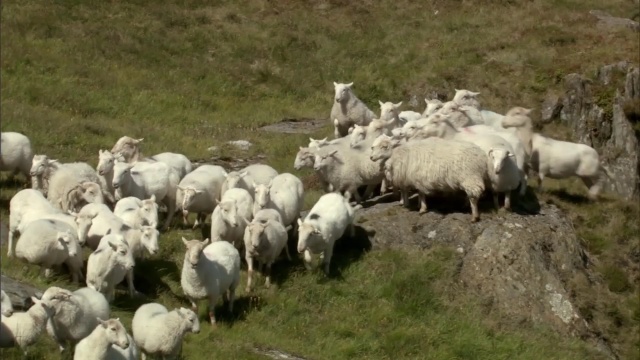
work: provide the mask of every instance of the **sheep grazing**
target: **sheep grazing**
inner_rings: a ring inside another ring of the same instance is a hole
[[[267,184],[278,175],[278,172],[270,166],[263,164],[252,164],[237,172],[232,172],[228,173],[220,191],[220,196],[223,196],[226,191],[233,188],[241,188],[247,190],[252,198],[253,198],[255,191],[253,184]]]
[[[593,200],[597,199],[602,189],[603,181],[602,173],[611,178],[610,172],[600,161],[597,151],[588,145],[556,140],[533,132],[532,122],[529,116],[532,110],[519,107],[514,107],[508,111],[501,125],[506,128],[516,128],[516,133],[523,143],[529,156],[531,168],[538,173],[538,190],[542,190],[542,183],[545,177],[560,179],[576,176],[580,178],[587,187],[589,198]]]
[[[298,236],[297,251],[304,254],[304,259],[305,267],[310,270],[314,255],[321,253],[323,254],[323,271],[329,275],[330,263],[333,253],[334,244],[336,240],[343,236],[348,227],[351,237],[355,236],[355,229],[353,224],[355,209],[349,204],[348,200],[335,193],[330,193],[322,196],[311,209],[304,221],[298,220]]]
[[[124,136],[119,139],[111,150],[111,154],[118,154],[123,157],[125,163],[150,162],[148,163],[159,162],[164,163],[176,171],[176,172],[181,180],[182,178],[192,171],[192,165],[189,159],[185,155],[170,152],[166,152],[154,155],[148,158],[144,157],[142,153],[140,144],[144,138],[136,139],[126,136]]]
[[[264,264],[265,287],[269,288],[271,283],[271,267],[283,250],[284,249],[289,260],[291,260],[287,245],[288,236],[287,231],[281,222],[270,219],[264,222],[254,221],[247,225],[244,236],[245,253],[248,269],[246,292],[252,291],[253,265],[254,258],[258,261],[258,269],[262,270]]]
[[[146,359],[146,355],[172,359],[176,359],[181,349],[183,338],[187,332],[200,333],[200,324],[197,315],[191,310],[184,308],[177,308],[170,312],[163,305],[156,303],[149,303],[141,306],[136,310],[132,322],[132,332],[134,340],[142,354],[142,360]]]
[[[45,268],[45,276],[49,278],[53,267],[64,263],[67,264],[72,276],[72,281],[77,284],[82,276],[83,261],[81,248],[78,241],[77,230],[68,224],[59,220],[44,219],[31,222],[22,233],[15,249],[16,257],[29,263],[38,265]]]
[[[123,350],[128,349],[130,343],[128,335],[124,325],[120,322],[119,318],[104,320],[97,318],[99,325],[86,337],[79,342],[75,347],[74,356],[73,360],[82,360],[89,359],[104,360],[117,359],[118,353],[109,354],[110,350],[113,346],[121,348]]]
[[[6,317],[10,317],[13,313],[13,308],[12,303],[10,297],[6,294],[4,290],[0,290],[0,312],[2,316]]]
[[[269,208],[277,210],[281,215],[283,226],[295,225],[304,204],[304,187],[302,181],[297,177],[289,173],[278,174],[268,185],[258,184],[255,185],[255,199],[253,209],[253,216],[260,210]]]
[[[201,165],[183,178],[178,185],[178,190],[176,198],[176,207],[182,209],[183,219],[184,224],[188,225],[188,216],[189,212],[195,212],[197,215],[193,228],[195,228],[199,225],[204,225],[207,216],[212,213],[216,206],[221,195],[222,186],[225,181],[227,173],[221,166],[213,165]]]
[[[431,115],[437,113],[443,106],[443,102],[438,99],[430,99],[424,98],[426,105],[424,112],[422,113],[422,117],[425,118]]]
[[[221,240],[227,241],[233,244],[240,250],[243,245],[243,237],[246,226],[253,216],[253,200],[247,190],[239,188],[233,188],[224,193],[220,202],[213,212],[211,218],[211,241],[214,242]]]
[[[376,116],[361,100],[357,98],[352,89],[353,82],[347,84],[333,82],[335,91],[334,102],[331,111],[330,118],[333,122],[334,128],[334,134],[336,138],[345,137],[348,133],[348,129],[355,124],[362,126],[368,125]]]
[[[209,316],[211,325],[215,327],[216,323],[214,311],[215,304],[222,295],[226,293],[226,300],[228,304],[228,311],[232,314],[235,295],[235,291],[240,281],[240,256],[238,251],[231,243],[220,241],[210,243],[209,239],[188,241],[183,236],[182,240],[186,247],[181,277],[181,286],[185,294],[189,299],[192,305],[192,310],[197,313],[197,301],[205,298],[209,299]]]
[[[121,199],[117,202],[113,212],[115,216],[121,219],[124,224],[132,228],[138,228],[145,226],[157,227],[158,221],[158,204],[157,206],[155,195],[151,195],[149,199],[142,200],[136,197],[126,197]]]
[[[86,337],[99,325],[98,318],[104,319],[108,319],[110,315],[110,310],[109,305],[104,295],[93,289],[86,287],[81,288],[72,292],[68,290],[54,286],[47,289],[42,296],[42,300],[48,301],[54,309],[55,313],[47,323],[47,333],[59,346],[60,352],[64,351],[65,347],[68,343],[74,344]]]
[[[108,234],[102,238],[98,247],[89,257],[87,263],[87,271],[86,280],[87,286],[104,294],[110,303],[115,297],[115,286],[127,278],[130,296],[133,297],[137,295],[133,282],[133,268],[135,264],[134,258],[131,250],[128,244],[122,235],[114,234]]]
[[[402,145],[398,141],[382,134],[373,144],[371,148],[371,161],[380,161],[385,169],[385,174],[393,185],[401,189],[414,188],[418,190],[420,201],[420,213],[427,212],[426,196],[436,191],[449,192],[462,190],[467,194],[472,210],[472,223],[479,220],[477,204],[488,182],[487,173],[487,156],[481,148],[471,143],[453,140],[446,140],[434,137],[423,140],[408,142]],[[404,204],[408,205],[405,198]]]
[[[20,173],[22,173],[28,181],[29,180],[32,161],[34,155],[32,150],[31,143],[28,137],[20,133],[14,132],[2,132],[0,135],[0,171],[6,172],[11,172],[12,177]]]
[[[167,208],[167,216],[161,229],[164,230],[168,228],[174,215],[176,206],[176,199],[177,186],[180,181],[179,177],[175,170],[163,162],[151,163],[139,162],[132,164],[118,162],[114,165],[113,182],[114,189],[121,189],[122,196],[133,196],[143,200],[155,195],[156,202],[161,202],[165,204]]]
[[[0,333],[0,348],[6,348],[18,346],[26,356],[28,352],[27,348],[35,343],[45,328],[48,320],[55,313],[50,304],[46,301],[31,297],[33,304],[26,312],[16,312],[10,317],[2,317],[2,330]]]

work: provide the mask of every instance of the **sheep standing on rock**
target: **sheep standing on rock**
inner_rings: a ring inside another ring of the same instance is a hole
[[[253,268],[253,261],[255,258],[258,262],[258,269],[262,270],[264,264],[265,268],[263,274],[265,277],[265,287],[269,288],[271,284],[271,266],[280,255],[283,249],[286,251],[287,258],[291,260],[287,245],[288,236],[286,228],[281,222],[271,219],[264,222],[254,221],[247,226],[244,236],[245,253],[248,269],[246,292],[250,292],[252,288]]]
[[[10,317],[13,313],[13,308],[11,300],[4,290],[0,290],[0,312],[2,316],[6,317]]]
[[[302,181],[297,177],[289,173],[278,174],[268,185],[258,184],[254,184],[255,192],[255,198],[253,210],[253,216],[260,210],[269,208],[277,210],[281,215],[283,226],[295,225],[304,204],[304,187]]]
[[[237,249],[241,249],[243,245],[243,237],[246,226],[253,216],[253,200],[246,189],[238,188],[233,188],[224,193],[220,202],[211,215],[211,241],[214,242],[222,240],[227,241],[236,246]]]
[[[204,225],[207,216],[213,212],[221,195],[222,186],[228,173],[221,166],[213,165],[201,165],[183,178],[177,186],[176,207],[182,209],[183,219],[184,224],[188,226],[188,221],[187,217],[190,212],[195,212],[197,215],[193,228],[195,228],[199,225]]]
[[[123,157],[124,162],[133,164],[139,162],[145,162],[149,163],[160,162],[164,163],[176,171],[176,172],[181,180],[182,178],[192,171],[192,164],[188,158],[184,155],[170,152],[166,152],[154,155],[148,158],[143,155],[141,149],[141,143],[144,138],[134,139],[128,136],[124,136],[119,139],[111,150],[112,154]]]
[[[304,221],[298,220],[298,238],[297,251],[304,254],[304,259],[305,267],[310,270],[313,258],[316,254],[323,253],[323,271],[329,275],[330,263],[333,254],[334,242],[344,234],[348,227],[351,237],[355,236],[355,229],[353,224],[355,209],[349,204],[348,200],[338,194],[330,193],[322,196],[311,209]]]
[[[375,113],[368,108],[353,92],[352,88],[353,82],[347,84],[333,82],[335,91],[334,102],[331,111],[330,118],[334,126],[334,134],[336,138],[344,137],[348,135],[348,129],[354,125],[366,126],[376,117]]]
[[[87,286],[104,294],[110,303],[115,297],[115,286],[127,278],[130,296],[133,297],[137,295],[133,282],[133,268],[135,264],[134,258],[131,250],[128,244],[122,235],[114,234],[108,234],[102,238],[98,247],[89,257],[87,263],[87,277],[86,275]]]
[[[18,173],[22,173],[28,181],[29,180],[32,161],[34,155],[31,147],[31,143],[28,137],[20,133],[14,132],[2,132],[0,135],[0,171],[10,171],[12,176],[14,176]]]
[[[504,209],[510,210],[511,206],[511,191],[517,189],[521,181],[521,174],[514,160],[515,156],[512,152],[504,147],[491,148],[488,152],[488,176],[493,194],[493,199],[496,209],[500,209],[498,197],[498,193],[505,193]]]
[[[156,303],[149,303],[141,306],[136,310],[132,322],[132,332],[134,340],[142,354],[142,360],[146,360],[146,355],[162,357],[166,359],[176,359],[180,352],[182,345],[183,338],[187,332],[200,333],[200,325],[197,315],[191,310],[184,308],[175,309],[170,312],[163,305]]]
[[[11,317],[6,317],[2,316],[2,330],[0,333],[0,348],[5,348],[18,346],[23,352],[26,357],[28,351],[27,347],[34,344],[44,330],[49,319],[54,313],[54,311],[50,304],[46,301],[31,297],[33,304],[26,312],[14,312]]]
[[[228,304],[228,311],[232,314],[235,295],[235,291],[240,281],[240,256],[238,251],[231,243],[220,241],[210,243],[209,239],[188,241],[183,236],[182,240],[185,245],[186,249],[181,276],[181,286],[185,294],[189,299],[192,305],[192,310],[197,313],[197,300],[207,298],[209,302],[209,316],[211,325],[215,327],[216,323],[214,311],[215,305],[219,298],[225,293]]]
[[[117,202],[113,212],[115,216],[121,219],[124,224],[132,228],[138,228],[145,226],[157,227],[158,221],[158,206],[155,200],[155,195],[151,195],[149,199],[142,200],[136,197],[126,197],[121,199]]]
[[[118,353],[114,352],[110,354],[111,347],[117,347],[123,350],[129,349],[130,344],[128,335],[124,326],[119,320],[119,318],[105,320],[97,318],[100,324],[86,337],[76,345],[74,353],[74,360],[83,360],[87,359],[104,360],[113,360],[118,359]]]

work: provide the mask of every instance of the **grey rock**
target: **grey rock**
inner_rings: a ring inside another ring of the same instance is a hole
[[[237,140],[233,141],[230,141],[227,143],[241,150],[247,150],[253,145],[251,142],[244,140]]]
[[[562,99],[557,95],[553,94],[549,94],[545,99],[542,104],[541,109],[541,123],[546,124],[559,119],[562,108]]]
[[[30,297],[33,296],[40,298],[44,292],[32,286],[3,275],[0,275],[0,282],[2,290],[6,292],[10,299],[14,308],[20,310],[25,310],[32,305]]]

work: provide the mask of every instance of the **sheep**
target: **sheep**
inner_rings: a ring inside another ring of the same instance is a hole
[[[281,216],[283,226],[295,225],[304,204],[304,187],[302,181],[297,177],[289,173],[283,173],[276,176],[268,185],[258,184],[254,184],[255,192],[255,199],[253,207],[253,216],[261,209],[271,208],[277,210]]]
[[[228,311],[232,314],[236,288],[240,281],[240,256],[238,250],[230,243],[223,241],[210,242],[208,238],[202,241],[196,240],[189,241],[183,237],[181,238],[186,248],[181,275],[181,286],[192,305],[192,310],[196,313],[198,312],[197,301],[208,297],[209,303],[209,318],[212,326],[216,325],[214,310],[216,302],[225,293],[228,304]]]
[[[111,151],[99,149],[99,155],[98,164],[96,168],[98,175],[105,179],[104,184],[107,191],[114,196],[114,201],[116,198],[121,199],[121,192],[116,190],[113,186],[113,172],[114,166],[116,161],[125,162],[124,157],[119,154],[117,155],[112,154]]]
[[[68,224],[77,231],[79,245],[84,245],[88,229],[79,224],[84,221],[68,214],[64,214],[60,210],[53,207],[50,202],[46,200],[40,191],[32,189],[23,189],[14,195],[10,200],[9,213],[8,252],[8,256],[12,257],[15,253],[13,245],[13,241],[17,234],[21,234],[30,222],[41,219],[50,219],[63,221]]]
[[[335,241],[341,237],[349,227],[350,237],[355,236],[354,217],[356,208],[352,207],[346,199],[335,193],[322,195],[309,212],[304,221],[298,219],[298,238],[297,249],[298,253],[304,253],[304,259],[305,267],[309,270],[313,269],[311,265],[315,254],[323,252],[323,269],[325,274],[329,274],[330,265]]]
[[[124,224],[132,228],[139,228],[146,225],[146,226],[157,227],[158,221],[158,206],[155,200],[155,195],[151,195],[149,199],[142,200],[136,197],[126,197],[121,199],[117,202],[113,212],[114,215],[121,219]]]
[[[282,223],[282,217],[280,214],[280,212],[274,209],[266,208],[267,209],[262,209],[255,212],[253,217],[252,222],[258,222],[265,223],[270,220],[276,221]],[[292,226],[287,227],[292,229]]]
[[[366,139],[374,139],[378,136],[382,134],[390,134],[392,129],[397,128],[390,124],[398,123],[400,122],[396,122],[393,118],[389,120],[374,119],[369,125],[365,126],[354,125],[349,131],[350,147],[355,149],[360,143]]]
[[[542,183],[545,177],[556,179],[561,179],[575,176],[579,177],[588,188],[588,197],[593,200],[597,199],[603,185],[602,173],[611,178],[610,171],[600,161],[597,151],[588,145],[556,140],[532,131],[532,122],[529,116],[532,110],[520,107],[514,107],[508,111],[501,125],[506,128],[516,128],[516,133],[523,143],[528,154],[531,168],[538,173],[538,191],[542,190]]]
[[[195,212],[197,215],[193,228],[195,228],[200,224],[204,225],[207,215],[211,214],[216,207],[227,173],[221,166],[213,165],[201,165],[183,178],[177,186],[176,207],[182,209],[183,219],[184,224],[188,226],[188,221],[187,217],[190,212]]]
[[[446,116],[453,125],[457,128],[473,125],[480,124],[484,124],[484,120],[479,110],[474,107],[465,105],[460,105],[454,101],[450,101],[446,103],[445,102],[442,108],[437,112]]]
[[[49,320],[46,327],[48,335],[58,344],[60,352],[64,351],[67,343],[76,343],[90,334],[99,323],[97,318],[108,319],[110,315],[110,308],[107,300],[103,294],[91,288],[85,287],[72,291],[58,287],[53,286],[46,289],[41,299],[50,302],[56,313]]]
[[[46,155],[35,154],[32,159],[32,165],[30,169],[30,174],[32,181],[32,188],[39,191],[44,195],[47,196],[50,177],[54,174],[62,164],[56,159],[51,159]]]
[[[248,224],[244,235],[245,253],[248,269],[246,292],[251,292],[252,288],[253,268],[253,263],[254,257],[258,262],[258,267],[262,272],[263,265],[267,266],[263,273],[265,277],[265,287],[269,288],[271,284],[271,267],[284,248],[289,262],[291,259],[287,245],[288,235],[285,227],[281,222],[270,219],[264,222],[255,221]]]
[[[77,230],[68,224],[59,220],[47,219],[32,221],[21,234],[20,238],[16,245],[15,252],[17,258],[33,264],[39,265],[45,269],[45,277],[50,277],[52,268],[63,263],[67,264],[71,274],[73,282],[77,284],[82,276],[83,261],[82,254],[82,250],[78,242]]]
[[[177,308],[170,312],[163,305],[156,303],[148,303],[141,306],[135,311],[132,323],[132,332],[134,340],[142,354],[142,360],[146,360],[146,355],[155,356],[160,356],[166,359],[176,359],[181,349],[183,338],[189,331],[196,334],[200,332],[200,324],[197,315],[191,310],[182,307]]]
[[[278,175],[278,172],[270,166],[263,164],[252,164],[237,172],[233,171],[228,173],[220,191],[220,196],[223,196],[226,191],[233,188],[242,188],[248,191],[253,200],[253,198],[255,191],[252,184],[267,184]]]
[[[176,206],[176,199],[177,186],[180,181],[179,177],[175,170],[170,167],[166,164],[161,162],[153,163],[138,162],[133,164],[117,162],[114,166],[113,181],[114,188],[119,189],[120,187],[123,196],[133,196],[143,200],[155,195],[156,202],[161,202],[165,204],[167,208],[167,216],[161,229],[166,230],[169,226],[174,215]]]
[[[133,268],[136,264],[130,247],[123,236],[118,234],[108,234],[102,238],[98,247],[94,252],[90,254],[87,263],[87,269],[86,282],[88,287],[105,294],[108,302],[113,301],[115,294],[115,286],[127,278],[130,296],[133,297],[139,293],[134,289],[133,278]]]
[[[357,98],[352,89],[353,82],[347,84],[333,82],[335,91],[334,102],[331,110],[330,119],[332,119],[334,127],[334,134],[335,138],[347,136],[349,128],[356,124],[363,126],[368,125],[376,116],[361,100]]]
[[[62,166],[50,177],[47,198],[54,206],[65,212],[70,210],[77,211],[84,205],[88,203],[97,203],[101,204],[105,203],[105,196],[107,191],[100,186],[100,180],[95,170],[88,166],[80,172],[76,167],[68,167]]]
[[[460,105],[473,107],[480,110],[480,105],[477,99],[478,95],[480,95],[480,92],[474,92],[464,89],[459,90],[454,88],[455,92],[452,102]]]
[[[33,345],[44,330],[48,319],[55,313],[50,304],[46,301],[31,297],[33,304],[26,312],[16,312],[10,317],[6,317],[2,316],[2,330],[0,333],[0,348],[5,348],[18,346],[23,352],[26,357],[29,346]]]
[[[395,104],[390,102],[383,102],[379,100],[381,114],[378,120],[385,121],[393,120],[386,124],[386,129],[390,131],[394,128],[400,127],[408,121],[401,119],[399,109],[403,102],[400,102]]]
[[[520,184],[522,179],[521,172],[518,168],[514,159],[515,155],[508,149],[504,147],[493,147],[487,152],[488,160],[488,175],[493,193],[493,199],[496,209],[500,209],[498,198],[498,193],[505,193],[505,198],[504,209],[510,210],[511,206],[511,191],[517,189]]]
[[[30,139],[23,134],[15,132],[2,132],[0,135],[0,171],[10,171],[12,176],[22,173],[29,182],[30,180],[30,173],[32,161],[34,155],[32,149]]]
[[[253,214],[253,200],[247,190],[239,188],[233,188],[224,193],[220,202],[211,215],[211,241],[214,242],[221,240],[227,241],[233,244],[239,249],[243,246],[243,236],[247,221],[251,221]]]
[[[6,294],[4,290],[0,290],[0,312],[2,316],[6,317],[10,317],[13,313],[14,311],[12,303],[10,297]]]
[[[421,118],[422,118],[422,114],[418,112],[405,110],[407,111],[401,111],[398,115],[398,116],[403,124],[404,123],[412,121],[416,121]]]
[[[73,360],[83,360],[88,359],[105,360],[118,359],[117,354],[109,351],[113,347],[118,347],[124,350],[129,348],[130,344],[127,332],[124,326],[118,318],[104,320],[98,317],[99,325],[86,337],[81,340],[75,347]]]
[[[130,163],[143,162],[150,162],[148,163],[160,162],[164,163],[176,171],[176,172],[181,180],[182,178],[192,171],[192,163],[185,155],[169,152],[160,153],[147,158],[143,155],[141,150],[140,145],[144,138],[134,139],[128,136],[124,136],[119,139],[111,150],[111,154],[119,154],[124,158],[124,162]]]
[[[422,114],[422,118],[425,118],[437,112],[442,108],[444,104],[438,99],[430,99],[424,98],[426,105],[424,112]]]
[[[370,159],[374,161],[380,161],[385,169],[385,174],[393,185],[401,189],[415,187],[418,191],[420,202],[420,213],[427,212],[426,196],[436,191],[448,192],[462,190],[467,194],[472,210],[472,223],[479,220],[477,204],[488,182],[487,167],[487,156],[481,148],[471,143],[453,140],[446,140],[435,137],[406,143],[401,146],[399,141],[382,134],[372,145]]]

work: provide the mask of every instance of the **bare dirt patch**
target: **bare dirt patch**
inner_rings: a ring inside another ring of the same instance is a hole
[[[260,127],[259,130],[271,132],[310,134],[324,127],[327,123],[326,119],[298,118],[283,118],[280,122]]]

